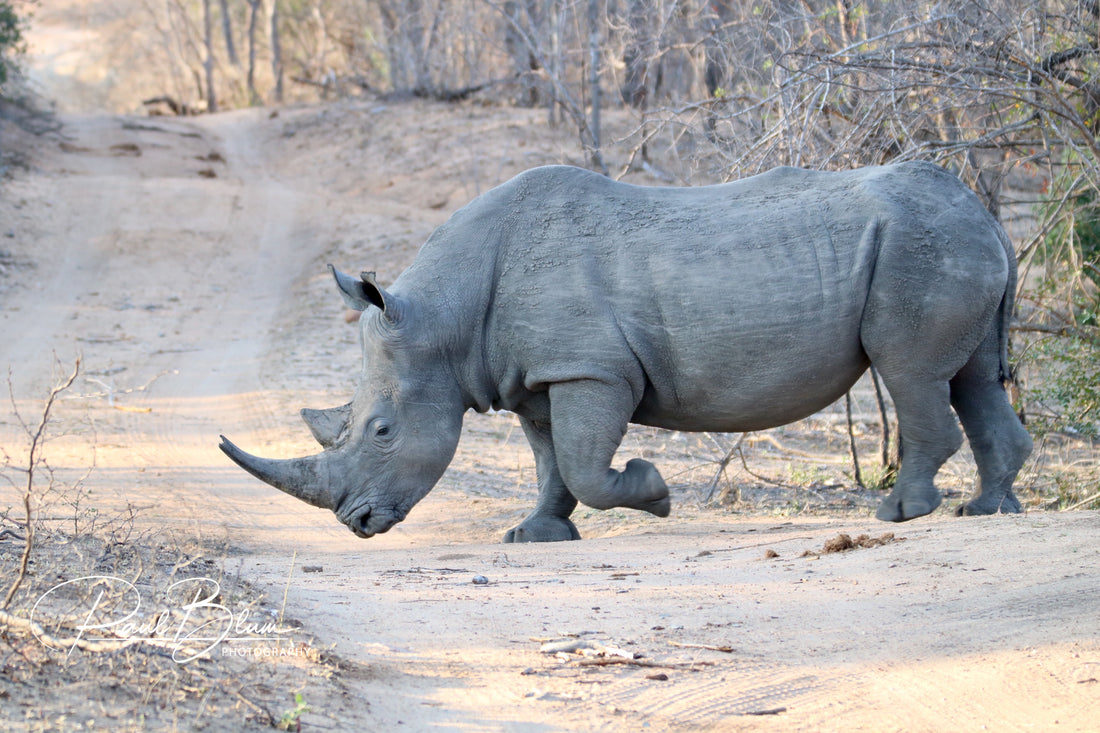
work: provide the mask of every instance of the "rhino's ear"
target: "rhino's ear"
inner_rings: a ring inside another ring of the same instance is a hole
[[[406,309],[404,300],[398,296],[390,293],[377,284],[375,272],[364,272],[360,275],[362,287],[369,302],[382,310],[382,314],[385,320],[389,322],[391,326],[398,326],[402,321],[402,317]]]
[[[363,272],[358,280],[344,273],[329,265],[345,303],[354,310],[362,311],[372,304],[382,310],[384,318],[394,325],[400,322],[404,306],[403,301],[398,297],[388,292],[378,285],[374,272]]]
[[[344,300],[348,307],[358,311],[364,311],[371,303],[363,282],[352,277],[336,269],[333,265],[329,264],[328,266],[334,277],[338,288]]]

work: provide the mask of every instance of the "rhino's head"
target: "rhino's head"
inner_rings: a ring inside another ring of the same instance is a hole
[[[457,447],[464,409],[455,378],[442,357],[439,339],[433,338],[431,326],[413,301],[388,293],[374,282],[373,273],[365,273],[358,280],[332,269],[347,305],[361,311],[371,309],[360,320],[364,362],[360,383],[350,404],[327,410],[302,410],[302,416],[324,449],[320,454],[288,460],[263,459],[244,452],[223,436],[220,448],[237,464],[256,477],[314,506],[331,509],[356,534],[364,538],[386,531],[405,518],[410,509],[427,494],[443,474]]]

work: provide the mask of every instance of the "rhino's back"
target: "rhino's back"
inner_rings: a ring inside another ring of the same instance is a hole
[[[945,207],[971,206],[973,195],[949,174],[933,166],[912,164],[833,173],[784,168],[732,183],[698,188],[653,188],[622,184],[580,169],[565,167],[533,169],[475,201],[453,219],[454,231],[475,238],[493,260],[488,325],[492,368],[506,391],[538,391],[551,382],[577,378],[628,379],[641,397],[634,421],[692,430],[747,430],[789,422],[828,404],[842,394],[868,365],[860,341],[860,322],[884,228],[932,224],[912,221],[941,215]],[[503,394],[504,406],[522,396]]]

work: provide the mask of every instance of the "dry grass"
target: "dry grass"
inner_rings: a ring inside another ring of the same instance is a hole
[[[5,449],[2,479],[23,488],[23,506],[0,511],[0,588],[5,596],[0,612],[0,726],[5,730],[48,731],[91,731],[298,729],[300,716],[312,712],[308,699],[339,697],[341,664],[314,647],[276,603],[240,579],[241,561],[234,566],[227,542],[203,540],[169,531],[137,531],[133,509],[87,523],[80,482],[63,486],[49,466],[47,453],[53,408],[79,373],[79,364],[49,392],[37,422],[27,423],[12,401],[14,416],[27,434],[27,445],[13,456]]]

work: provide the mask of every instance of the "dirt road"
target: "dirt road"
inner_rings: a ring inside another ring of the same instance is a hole
[[[230,539],[233,565],[285,602],[287,614],[304,625],[296,634],[353,662],[348,698],[314,701],[316,726],[326,729],[516,731],[617,730],[1100,730],[1100,519],[1094,511],[957,520],[944,514],[896,527],[880,525],[858,509],[836,517],[736,515],[698,508],[701,488],[712,470],[688,437],[642,430],[624,449],[678,467],[674,517],[661,521],[624,512],[579,514],[583,542],[533,547],[496,544],[534,502],[533,461],[509,415],[469,416],[458,457],[437,490],[389,535],[358,541],[328,513],[307,507],[249,478],[217,452],[219,432],[262,455],[290,456],[315,450],[295,410],[340,404],[351,391],[358,360],[355,330],[344,324],[323,263],[377,270],[384,281],[398,274],[430,229],[472,196],[526,166],[563,160],[563,144],[523,112],[361,102],[326,107],[230,113],[191,121],[100,116],[64,118],[64,140],[44,143],[32,166],[0,188],[0,243],[8,256],[0,291],[0,368],[10,368],[15,402],[27,414],[49,383],[55,353],[63,368],[82,353],[83,379],[58,414],[64,434],[48,447],[59,476],[67,481],[94,465],[83,501],[106,516],[130,504],[139,508],[139,523]],[[891,530],[898,536],[876,546],[826,553],[824,543],[842,533],[879,537]],[[565,638],[604,648],[603,655],[541,654],[541,643]],[[0,426],[3,445],[17,444],[17,426],[7,417]],[[0,485],[0,506],[16,503],[12,489]],[[949,472],[967,478],[962,458]]]

